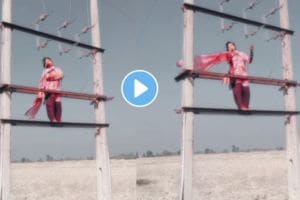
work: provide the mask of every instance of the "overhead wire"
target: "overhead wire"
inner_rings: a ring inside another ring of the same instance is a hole
[[[224,18],[220,17],[221,29],[221,30],[224,34],[225,31],[228,31],[232,29],[237,22],[233,21],[232,20],[229,24],[225,24],[225,22]],[[232,0],[222,0],[219,4],[219,8],[220,12],[224,12],[224,5],[229,3]]]
[[[62,32],[60,31],[65,30],[70,26],[68,25],[70,25],[75,22],[76,18],[72,19],[71,20],[72,6],[72,0],[69,0],[69,7],[68,12],[66,18],[66,19],[58,28],[57,32],[60,37],[62,36]],[[69,53],[72,49],[72,47],[70,48],[66,47],[59,42],[58,45],[59,51],[59,55],[61,55]]]

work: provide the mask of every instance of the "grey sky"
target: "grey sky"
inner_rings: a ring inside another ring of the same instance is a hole
[[[112,125],[108,130],[109,147],[111,154],[134,152],[144,152],[149,149],[155,152],[159,152],[165,149],[173,151],[180,149],[181,129],[181,116],[175,114],[173,110],[180,106],[181,96],[181,83],[175,83],[173,78],[179,72],[174,63],[181,58],[182,50],[182,13],[180,9],[182,1],[176,0],[99,0],[101,23],[102,47],[107,50],[103,57],[105,93],[115,97],[114,101],[107,103],[107,121]],[[280,117],[197,116],[195,120],[195,150],[202,150],[207,147],[221,150],[234,144],[243,148],[272,148],[284,145],[284,119]],[[78,49],[74,49],[70,54],[58,56],[58,43],[50,42],[47,48],[37,51],[35,47],[35,37],[15,31],[13,35],[13,42],[12,79],[13,83],[36,86],[42,70],[41,63],[42,57],[47,55],[53,58],[56,65],[63,69],[65,76],[63,84],[64,90],[92,92],[92,66],[89,58],[79,59]],[[263,31],[253,38],[243,39],[243,25],[237,25],[229,32],[221,33],[219,19],[202,14],[195,14],[195,53],[206,53],[224,50],[224,45],[227,40],[232,40],[236,42],[240,50],[248,52],[248,48],[251,44],[255,44],[255,61],[249,67],[250,74],[271,77],[281,77],[281,50],[279,41],[265,42],[265,35]],[[14,127],[12,135],[12,153],[14,159],[19,159],[24,156],[35,159],[49,154],[55,157],[82,157],[94,155],[94,143],[93,130],[34,128]],[[123,78],[128,72],[135,69],[142,69],[147,70],[154,74],[158,80],[160,90],[157,100],[151,105],[145,108],[132,108],[121,98],[120,85]],[[197,80],[195,85],[195,105],[211,107],[235,107],[231,92],[219,82],[202,80]],[[251,85],[251,107],[263,109],[283,109],[283,97],[276,87],[256,85]],[[32,27],[37,18],[43,11],[42,1],[34,0],[13,0],[13,22],[26,26]],[[45,0],[45,4],[48,11],[53,11],[49,18],[41,25],[40,29],[47,32],[56,33],[56,29],[68,16],[69,0]],[[68,121],[94,121],[93,108],[85,101],[63,99],[63,120]],[[289,0],[291,28],[295,30],[295,34],[292,39],[295,79],[300,80],[300,70],[298,66],[299,44],[299,1]],[[87,0],[72,0],[71,18],[76,17],[76,21],[63,35],[72,38],[88,23]],[[23,113],[31,104],[35,97],[29,95],[13,94],[12,115],[17,118],[24,118]],[[225,8],[226,12],[241,15],[241,10],[247,5],[249,1],[232,0]],[[260,6],[249,14],[252,19],[259,19],[262,14],[270,10],[276,1],[264,1]],[[195,3],[211,8],[218,9],[218,1],[195,0]],[[45,108],[43,107],[36,118],[46,120]],[[214,71],[227,71],[228,65],[215,66]],[[270,23],[278,25],[278,14],[270,18]],[[82,37],[82,41],[89,42],[90,38],[88,34]]]

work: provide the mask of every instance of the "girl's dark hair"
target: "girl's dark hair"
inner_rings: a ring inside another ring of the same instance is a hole
[[[227,52],[229,50],[229,46],[228,48],[229,44],[233,44],[235,46],[237,45],[235,43],[231,41],[227,41],[225,45]]]
[[[45,63],[46,59],[48,59],[53,60],[49,57],[44,57],[42,60],[43,66],[45,69]]]

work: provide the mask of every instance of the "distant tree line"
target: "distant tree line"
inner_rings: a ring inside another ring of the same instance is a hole
[[[134,153],[123,153],[109,157],[112,159],[130,159],[147,158],[154,157],[173,156],[180,155],[180,150],[176,151],[177,152],[167,150],[163,150],[163,151],[159,153],[155,153],[150,150],[147,150],[147,151],[140,154],[138,152]],[[195,154],[204,154],[225,153],[231,153],[246,152],[265,151],[276,150],[281,151],[285,149],[282,147],[278,147],[275,149],[252,148],[248,149],[242,149],[235,145],[232,145],[230,150],[226,149],[224,149],[221,151],[217,151],[211,148],[205,148],[204,151],[195,151]],[[29,162],[41,162],[48,161],[46,162],[57,161],[80,160],[92,160],[96,159],[92,156],[88,156],[83,158],[82,157],[78,158],[67,157],[63,158],[59,158],[59,159],[55,158],[49,154],[47,154],[44,159],[40,158],[36,160],[32,160],[28,158],[24,157],[23,157],[18,161],[12,161],[15,162],[20,162],[24,163]]]
[[[205,154],[222,153],[232,153],[245,152],[249,152],[266,151],[270,151],[274,150],[281,151],[285,149],[282,147],[278,147],[274,149],[256,148],[254,148],[242,149],[235,145],[232,145],[230,150],[226,149],[224,149],[221,151],[219,151],[219,152],[213,149],[209,148],[205,148],[203,152],[201,151],[197,151],[194,153],[199,154]]]
[[[81,157],[77,158],[68,157],[62,158],[58,158],[60,159],[55,158],[52,156],[48,154],[44,157],[46,158],[40,158],[36,160],[33,160],[26,157],[23,157],[19,160],[15,160],[11,162],[20,162],[24,163],[29,162],[45,162],[58,161],[62,161],[79,160],[92,160],[96,159],[92,156],[88,156],[84,158]]]

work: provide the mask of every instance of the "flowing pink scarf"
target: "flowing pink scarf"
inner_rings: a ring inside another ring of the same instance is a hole
[[[30,119],[34,119],[41,106],[44,94],[45,93],[39,92],[37,97],[30,108],[25,112],[25,115]],[[39,86],[39,88],[44,89],[47,83],[46,76],[44,76],[55,68],[47,68],[49,69],[45,69],[40,79]]]
[[[29,117],[29,119],[34,119],[36,115],[39,110],[42,103],[42,98],[36,98],[34,102],[33,101],[33,105],[25,112],[25,115]]]
[[[225,61],[228,61],[228,52],[222,52],[220,53],[210,54],[196,55],[194,58],[194,70],[199,71],[206,71],[212,67],[213,66]],[[181,60],[179,61],[177,61],[176,65],[179,67],[183,67],[183,61]]]

